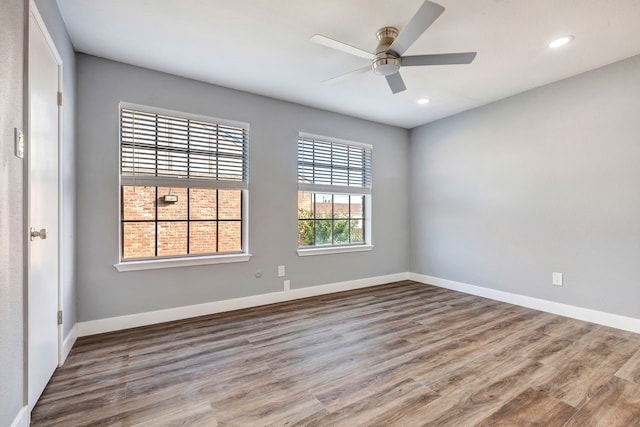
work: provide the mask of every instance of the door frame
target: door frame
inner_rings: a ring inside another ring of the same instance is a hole
[[[30,33],[31,17],[32,15],[41,32],[57,64],[57,92],[63,92],[63,61],[55,44],[37,7],[34,0],[29,0],[29,13],[26,20],[27,24],[26,36],[27,40],[26,44],[26,111],[25,118],[26,140],[24,178],[25,184],[24,188],[25,250],[26,312],[26,333],[27,337],[26,344],[26,369],[27,373],[25,398],[31,411],[36,402],[28,402],[29,394],[28,389],[30,381],[29,362],[31,355],[31,322],[30,318],[31,306],[31,243],[29,237],[29,233],[31,214],[31,205],[30,200],[31,190],[31,74],[29,57],[30,53]],[[63,104],[58,106],[57,135],[58,171],[57,175],[58,185],[58,226],[57,236],[58,256],[57,299],[56,303],[58,312],[63,310],[63,296],[62,292],[63,274],[63,237],[63,202],[64,198],[63,173]],[[57,365],[61,366],[64,360],[63,347],[64,322],[57,325],[57,353],[58,357]]]

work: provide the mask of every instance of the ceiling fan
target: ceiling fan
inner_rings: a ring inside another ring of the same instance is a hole
[[[454,64],[469,64],[475,59],[476,52],[419,55],[411,56],[402,56],[408,49],[437,18],[444,12],[445,8],[438,4],[425,0],[416,13],[400,33],[396,27],[383,27],[377,31],[378,44],[374,54],[350,45],[319,34],[312,36],[311,41],[324,46],[367,59],[372,61],[371,65],[328,80],[327,82],[341,80],[355,74],[363,73],[372,69],[375,74],[384,76],[391,90],[394,94],[407,90],[399,71],[401,66],[445,65]]]

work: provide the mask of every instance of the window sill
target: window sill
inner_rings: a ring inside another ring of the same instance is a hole
[[[113,266],[120,272],[143,270],[157,269],[190,266],[227,263],[245,262],[249,260],[252,254],[232,254],[230,255],[220,255],[163,259],[121,262]]]
[[[298,256],[307,256],[322,255],[343,253],[371,251],[375,247],[372,245],[353,245],[355,246],[329,247],[321,247],[298,249],[297,252]]]

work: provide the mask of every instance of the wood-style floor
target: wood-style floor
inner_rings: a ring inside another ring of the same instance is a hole
[[[318,426],[428,425],[433,426],[640,426],[640,335],[412,282],[402,282],[382,286],[78,339],[64,366],[57,370],[32,414],[32,426],[165,426],[170,425],[227,426],[301,425]]]

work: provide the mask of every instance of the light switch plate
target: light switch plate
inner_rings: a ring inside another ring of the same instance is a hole
[[[280,265],[279,267],[278,265],[278,277],[284,277],[285,275],[285,267],[284,265]]]
[[[15,153],[16,157],[20,158],[24,158],[24,137],[23,132],[19,129],[15,128]]]
[[[563,286],[563,274],[558,272],[553,272],[552,275],[552,284],[558,286]]]

